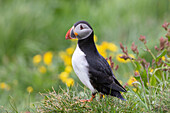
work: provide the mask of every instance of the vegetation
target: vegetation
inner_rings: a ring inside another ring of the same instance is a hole
[[[159,93],[157,88],[155,88],[151,91],[155,90],[155,95],[150,95],[150,97],[154,99],[153,104],[152,102],[153,107],[148,109],[146,108],[147,106],[148,105],[141,100],[140,100],[138,96],[130,90],[125,94],[123,94],[127,101],[122,101],[116,98],[110,97],[111,96],[106,96],[102,99],[100,100],[98,95],[97,98],[91,102],[86,102],[84,103],[80,102],[80,99],[86,99],[90,98],[91,92],[88,91],[90,90],[85,89],[84,91],[80,92],[78,92],[76,88],[70,88],[63,90],[61,89],[62,92],[60,93],[54,91],[41,95],[45,98],[44,99],[42,102],[41,101],[37,107],[37,112],[150,112],[168,112],[170,108],[170,107],[168,104],[169,101],[168,94],[169,93],[167,89],[165,90],[161,93]],[[161,98],[161,102],[160,100]]]
[[[152,111],[155,112],[168,112],[169,108],[169,74],[169,57],[168,48],[161,49],[162,46],[155,48],[154,46],[159,44],[158,39],[166,34],[169,36],[168,28],[166,22],[163,27],[167,30],[160,29],[163,22],[170,20],[170,16],[168,15],[170,11],[169,1],[167,0],[158,1],[152,0],[133,0],[129,2],[128,0],[110,0],[107,2],[103,0],[84,0],[80,1],[58,0],[53,1],[37,0],[31,0],[27,1],[23,0],[0,0],[0,57],[0,112],[24,112],[28,111],[33,112],[45,112],[49,111],[54,112],[58,111],[79,112],[90,111],[98,112],[102,111],[105,112],[113,111],[126,112],[137,111],[146,112]],[[76,41],[66,41],[64,37],[66,32],[73,24],[80,20],[86,20],[91,24],[95,32],[97,46],[101,54],[107,58],[111,55],[113,60],[109,65],[114,65],[114,73],[122,85],[126,86],[128,93],[123,94],[127,101],[123,102],[115,98],[107,96],[101,100],[97,97],[96,101],[89,103],[81,103],[78,101],[82,98],[90,98],[90,93],[79,81],[72,69],[70,59],[76,45]],[[127,46],[128,50],[122,58],[125,58],[126,60],[120,58],[123,54],[118,46],[120,42]],[[144,41],[146,49],[141,49],[142,45],[138,38],[141,34],[147,37]],[[162,42],[168,42],[165,37],[161,38]],[[137,44],[138,46],[139,55],[137,55],[136,46]],[[130,47],[133,41],[132,49],[134,51],[130,51]],[[155,62],[151,63],[153,58]],[[38,93],[40,92],[42,96]]]

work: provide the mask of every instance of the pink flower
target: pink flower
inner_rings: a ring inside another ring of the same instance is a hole
[[[166,22],[163,22],[165,23],[161,26],[166,30],[167,30],[168,26],[169,24],[170,26],[170,23]]]
[[[146,37],[141,35],[139,39],[140,41],[144,42],[145,45],[147,43],[146,38]]]

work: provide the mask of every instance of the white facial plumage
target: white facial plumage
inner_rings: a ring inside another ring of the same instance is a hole
[[[74,29],[74,33],[76,34],[77,33],[78,34],[77,37],[80,41],[81,40],[87,38],[89,35],[90,37],[91,32],[92,34],[92,29],[87,25],[83,23],[81,23],[77,25]]]

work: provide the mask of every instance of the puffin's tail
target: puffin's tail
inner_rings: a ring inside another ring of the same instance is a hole
[[[126,99],[124,99],[124,98],[121,94],[116,98],[122,99],[120,100],[126,101]]]
[[[111,95],[116,97],[124,101],[126,101],[126,99],[124,99],[124,98],[119,91],[112,90],[111,93]]]

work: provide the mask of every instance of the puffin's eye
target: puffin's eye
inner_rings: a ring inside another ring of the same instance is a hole
[[[80,30],[84,29],[82,25],[80,25]]]

